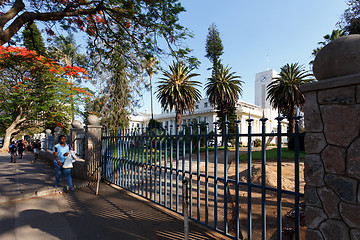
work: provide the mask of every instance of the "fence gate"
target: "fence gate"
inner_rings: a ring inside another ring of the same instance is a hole
[[[295,133],[281,133],[283,117],[276,118],[278,125],[277,132],[265,133],[267,119],[262,117],[262,133],[252,133],[252,119],[247,120],[248,134],[239,134],[239,121],[236,121],[236,133],[228,134],[227,123],[215,123],[214,131],[208,135],[208,130],[200,132],[200,123],[195,126],[166,126],[162,128],[140,128],[129,130],[107,130],[102,133],[102,155],[101,162],[104,179],[178,213],[183,214],[182,203],[182,180],[188,180],[189,186],[189,218],[234,239],[300,239],[300,234],[305,234],[301,221],[304,182],[303,175],[303,161],[300,157],[299,140],[304,134],[299,132],[299,117],[295,117]],[[239,140],[246,138],[248,144],[259,138],[265,144],[269,138],[274,138],[275,143],[272,151],[275,157],[267,156],[267,151],[270,147],[263,143],[261,148],[254,148],[250,143],[245,148]],[[295,148],[293,156],[283,156],[283,138],[293,139]],[[218,128],[225,129],[221,134]],[[221,138],[223,146],[218,145]],[[231,148],[229,142],[234,142]],[[214,143],[211,148],[209,143]]]

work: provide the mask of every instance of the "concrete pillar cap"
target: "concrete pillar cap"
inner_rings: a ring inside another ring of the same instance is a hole
[[[59,133],[63,131],[62,130],[60,127],[55,127],[54,131],[55,133]]]
[[[93,115],[89,115],[87,119],[87,120],[90,126],[91,125],[96,125],[96,126],[100,125],[100,120],[97,116]]]
[[[71,122],[72,128],[82,128],[82,123],[78,120],[73,120],[72,124]]]
[[[320,50],[316,57],[314,61],[313,68],[313,72],[317,80],[324,80],[337,77],[350,75],[360,73],[360,34],[354,34],[338,38],[332,41]]]

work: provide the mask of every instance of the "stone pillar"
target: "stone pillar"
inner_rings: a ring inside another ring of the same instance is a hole
[[[54,147],[58,142],[58,138],[62,133],[62,129],[59,127],[55,127],[54,132]]]
[[[101,154],[101,140],[102,128],[99,123],[100,123],[99,118],[94,115],[90,115],[87,120],[89,124],[86,126],[85,133],[85,160],[87,172],[87,176],[88,180],[96,180],[97,176],[97,173],[100,162]]]
[[[304,171],[306,184],[305,189],[305,219],[307,227],[306,239],[334,239],[351,240],[360,239],[360,131],[360,35],[350,35],[333,41],[322,49],[317,56],[314,62],[313,70],[318,82],[303,85],[302,90],[305,95],[304,116],[306,132],[305,143],[306,154]]]
[[[49,136],[51,136],[51,130],[50,129],[46,129],[45,132],[46,136],[45,134],[45,140],[46,138],[45,143],[45,150],[47,150],[49,146],[48,139],[49,141]]]
[[[72,128],[70,129],[71,145],[76,153],[78,153],[78,152],[77,146],[78,148],[77,140],[75,139],[83,138],[85,133],[85,129],[82,126],[81,122],[78,120],[74,120],[72,123]]]

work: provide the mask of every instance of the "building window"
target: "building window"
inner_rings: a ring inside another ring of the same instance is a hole
[[[207,123],[207,117],[204,117],[204,122]]]
[[[196,104],[195,109],[199,109],[199,105],[197,105]]]
[[[204,104],[204,108],[207,108],[208,107],[208,103],[206,101]]]

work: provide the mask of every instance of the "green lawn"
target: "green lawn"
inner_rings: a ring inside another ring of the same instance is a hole
[[[294,159],[295,157],[295,152],[291,150],[287,150],[289,149],[285,147],[286,148],[282,148],[282,159]],[[266,150],[266,159],[268,160],[273,159],[277,159],[277,150],[275,147],[274,149]],[[261,151],[256,151],[252,152],[252,159],[255,160],[261,160]],[[244,155],[240,156],[240,160],[244,160],[246,161],[248,157],[248,153]],[[305,153],[304,151],[300,151],[299,155],[300,159],[304,158],[305,157]]]

